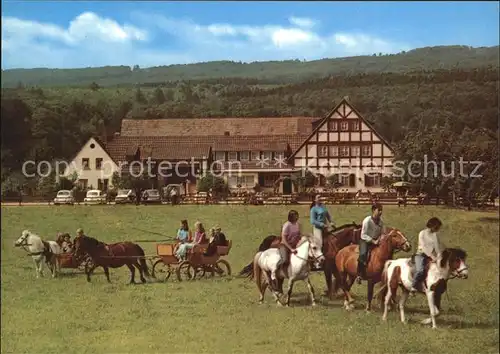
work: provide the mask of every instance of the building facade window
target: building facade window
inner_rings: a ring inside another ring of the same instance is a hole
[[[340,125],[340,130],[343,131],[348,131],[349,129],[349,123],[346,121],[342,121]]]
[[[249,152],[247,151],[243,151],[241,152],[240,153],[240,160],[244,161],[248,161],[250,156],[249,157]]]
[[[354,121],[352,122],[351,123],[351,130],[354,131],[359,131],[360,126],[358,121]]]
[[[358,146],[351,146],[351,156],[355,157],[359,157],[360,155],[360,147]]]
[[[238,159],[237,152],[228,152],[228,160],[230,161],[234,161]]]
[[[332,156],[337,157],[339,153],[339,149],[338,146],[330,146],[329,148],[330,156]]]
[[[345,157],[349,156],[349,147],[347,146],[341,146],[339,150],[340,151],[340,155],[341,157]]]
[[[215,154],[215,160],[218,161],[224,161],[225,159],[225,152],[221,151],[216,151]]]
[[[318,145],[317,148],[317,153],[319,157],[326,157],[328,156],[328,152],[329,150],[328,146],[322,145]]]
[[[96,158],[95,165],[96,163],[96,169],[100,170],[101,168],[102,170],[102,166],[103,158]]]
[[[381,185],[381,175],[379,174],[366,174],[365,177],[365,186],[368,187],[380,187]]]
[[[259,159],[260,157],[260,152],[258,151],[251,151],[250,157],[252,158],[250,159],[254,161]]]
[[[274,152],[274,158],[277,159],[283,159],[284,157],[284,152]]]
[[[338,131],[338,122],[333,120],[330,120],[329,123],[329,130],[332,131]]]
[[[253,188],[255,184],[254,176],[252,175],[243,175],[241,176],[230,176],[228,181],[231,188],[237,188],[238,184],[242,188]]]
[[[362,154],[362,156],[367,157],[367,156],[371,156],[371,145],[363,145],[361,150]]]
[[[82,158],[82,168],[85,170],[90,170],[90,168],[89,159],[87,158]]]

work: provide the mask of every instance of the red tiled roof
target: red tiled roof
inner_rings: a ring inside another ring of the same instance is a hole
[[[309,135],[313,129],[313,122],[321,120],[317,117],[264,117],[260,118],[187,118],[165,119],[146,120],[130,119],[123,119],[121,127],[121,136],[199,136],[222,135],[227,131],[232,136],[291,135]]]
[[[116,161],[125,161],[127,155],[134,154],[138,147],[140,151],[141,158],[146,158],[150,157],[156,160],[180,160],[194,158],[201,158],[209,155],[210,149],[210,144],[206,142],[193,141],[177,137],[125,137],[119,136],[114,138],[106,144],[107,149],[111,157]]]
[[[199,136],[188,138],[176,136],[116,136],[106,144],[107,150],[112,158],[116,161],[125,161],[127,155],[135,155],[138,148],[142,158],[146,158],[150,157],[156,160],[181,160],[193,158],[200,158],[204,156],[208,156],[211,148],[215,151],[270,151],[285,152],[289,144],[292,151],[302,143],[306,137],[302,135],[296,135],[292,136],[288,135],[275,136],[271,135],[265,135],[261,136]]]

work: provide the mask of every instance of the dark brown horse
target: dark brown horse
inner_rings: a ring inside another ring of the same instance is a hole
[[[337,228],[332,232],[324,234],[323,243],[323,252],[325,256],[325,260],[323,264],[323,269],[327,288],[325,292],[325,295],[332,299],[339,289],[339,282],[336,278],[334,281],[333,277],[336,273],[335,269],[336,265],[335,261],[337,253],[346,246],[354,244],[355,245],[359,244],[361,232],[361,226],[353,222],[352,224],[346,224]]]
[[[144,250],[137,244],[130,242],[121,242],[108,245],[93,238],[86,236],[81,236],[74,239],[74,252],[76,257],[82,257],[86,252],[91,258],[93,264],[86,271],[87,279],[90,283],[90,276],[95,269],[100,266],[103,268],[108,282],[110,282],[109,272],[109,268],[118,268],[125,265],[130,269],[131,275],[130,284],[135,283],[135,267],[139,270],[140,278],[143,283],[147,282],[143,275],[150,276],[146,262]]]
[[[352,243],[359,244],[360,232],[361,226],[353,222],[353,223],[340,226],[336,228],[331,232],[325,232],[323,236],[323,254],[326,256],[323,269],[327,286],[326,294],[332,298],[339,288],[338,282],[335,282],[335,287],[332,286],[332,275],[336,273],[332,270],[335,266],[335,257],[338,251],[344,247]],[[274,247],[278,247],[281,241],[281,236],[270,235],[263,240],[259,246],[258,252],[261,252]],[[242,269],[238,275],[252,279],[253,279],[253,262],[251,262]]]
[[[392,228],[387,228],[387,234],[382,235],[379,245],[371,250],[366,270],[366,276],[368,283],[368,300],[366,310],[370,312],[373,293],[374,285],[381,281],[383,271],[386,261],[393,258],[393,253],[397,250],[410,251],[412,245],[400,230]],[[344,307],[348,310],[353,309],[353,304],[354,300],[351,295],[350,291],[358,272],[359,245],[351,245],[342,249],[338,252],[335,260],[334,275],[344,293]]]

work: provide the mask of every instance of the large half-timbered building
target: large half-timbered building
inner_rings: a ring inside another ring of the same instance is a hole
[[[224,118],[202,118],[147,120],[123,119],[121,132],[105,143],[105,149],[115,164],[119,166],[125,162],[153,160],[156,166],[166,166],[171,169],[169,176],[157,178],[157,187],[171,183],[180,183],[188,179],[192,193],[196,187],[196,179],[210,171],[223,175],[231,189],[251,189],[258,183],[264,190],[271,189],[287,195],[297,191],[292,179],[308,170],[316,175],[318,186],[324,186],[326,178],[332,175],[338,187],[352,191],[360,190],[381,191],[381,176],[391,174],[393,153],[391,146],[345,97],[329,114],[322,118],[306,117]],[[182,176],[176,175],[173,167],[177,163],[177,172],[182,171]],[[78,156],[86,155],[83,149]]]

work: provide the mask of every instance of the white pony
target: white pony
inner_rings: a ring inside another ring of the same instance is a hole
[[[259,304],[263,303],[265,292],[268,286],[272,289],[271,284],[276,283],[277,278],[282,279],[288,278],[287,300],[285,305],[289,307],[290,298],[294,282],[298,280],[304,280],[308,287],[311,296],[312,306],[315,306],[315,301],[314,290],[309,278],[309,257],[315,261],[320,263],[324,261],[324,256],[322,252],[322,241],[321,237],[316,237],[312,235],[302,236],[296,248],[297,254],[291,254],[290,262],[286,270],[281,265],[281,258],[279,248],[273,248],[257,253],[254,258],[254,276],[260,295]],[[280,301],[277,290],[271,290],[278,305],[281,306],[284,304]],[[264,274],[265,282],[262,282],[262,274]]]
[[[46,261],[50,266],[53,279],[60,271],[60,263],[57,255],[63,252],[61,248],[55,241],[44,241],[37,235],[28,230],[24,230],[22,233],[20,238],[14,244],[15,247],[22,247],[30,255],[31,255],[35,265],[36,277],[43,276],[43,265]]]
[[[436,328],[436,318],[439,314],[439,304],[436,300],[446,289],[446,283],[448,279],[458,277],[466,280],[468,276],[468,267],[465,262],[467,255],[465,251],[457,248],[446,248],[440,255],[436,262],[430,262],[426,278],[423,284],[423,291],[427,297],[430,313],[430,317],[420,322],[427,325],[432,323],[432,328]],[[412,282],[415,271],[414,265],[410,258],[401,258],[394,260],[390,260],[386,262],[382,278],[383,286],[380,291],[385,294],[383,320],[387,320],[387,314],[390,301],[394,301],[398,287],[402,288],[402,294],[399,301],[399,306],[401,322],[406,323],[404,308],[412,287]]]

